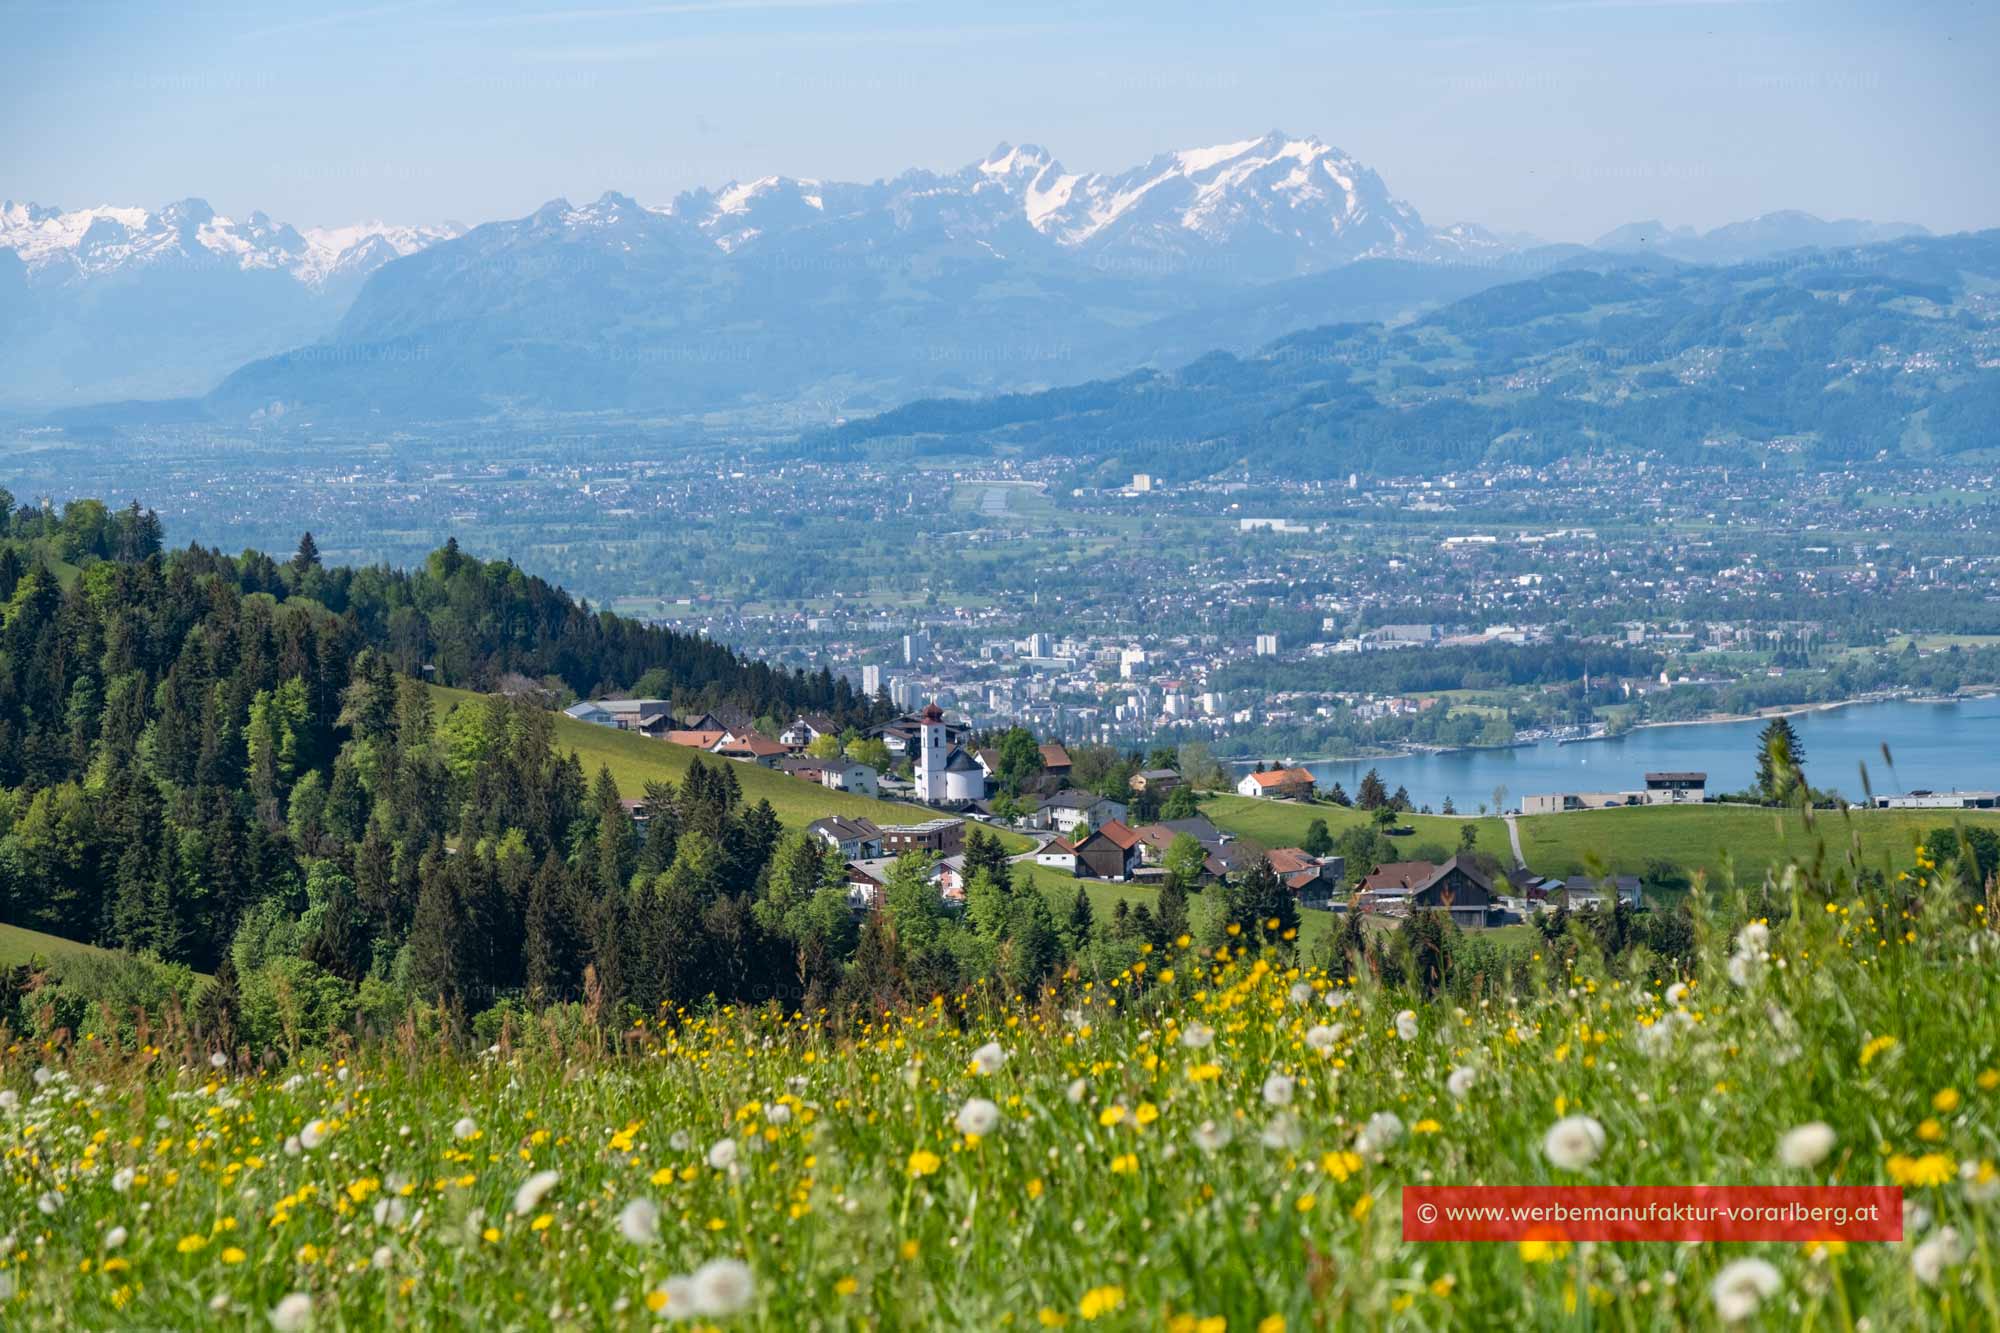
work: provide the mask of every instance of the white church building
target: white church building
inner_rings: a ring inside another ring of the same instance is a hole
[[[943,713],[934,701],[920,715],[919,752],[914,771],[914,783],[917,799],[929,804],[943,805],[974,801],[986,797],[987,773],[974,757],[960,747],[949,744]]]

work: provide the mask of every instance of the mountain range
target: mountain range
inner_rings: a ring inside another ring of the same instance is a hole
[[[1353,473],[1418,473],[1474,465],[1536,464],[1594,453],[1741,464],[1794,454],[1839,464],[1878,459],[2000,459],[2000,314],[2000,230],[1945,238],[1920,237],[1730,266],[1573,267],[1490,287],[1408,322],[1334,324],[1289,334],[1244,357],[1216,351],[1169,372],[1150,370],[1029,394],[926,400],[804,437],[799,451],[827,459],[888,447],[898,455],[1058,457],[1077,463],[1077,485],[1122,485],[1135,471],[1178,480],[1246,467],[1295,478],[1341,478]]]
[[[1070,172],[1041,147],[1006,145],[951,173],[914,170],[868,184],[772,177],[691,192],[656,207],[613,192],[581,206],[557,199],[525,217],[475,227],[296,229],[256,213],[235,222],[193,199],[159,209],[56,210],[9,203],[0,213],[0,405],[30,411],[124,399],[200,399],[129,412],[207,415],[222,421],[441,421],[503,412],[669,414],[783,406],[795,421],[836,421],[922,397],[1033,390],[1191,360],[1212,349],[1248,354],[1286,332],[1331,322],[1407,319],[1498,284],[1552,270],[1685,263],[1704,245],[1716,253],[1851,242],[1861,225],[1785,215],[1701,236],[1645,224],[1611,234],[1599,247],[1535,246],[1464,223],[1434,228],[1359,161],[1320,140],[1275,131],[1260,138],[1165,154],[1119,174]]]

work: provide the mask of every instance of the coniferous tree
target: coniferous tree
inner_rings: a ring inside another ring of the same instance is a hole
[[[1071,903],[1064,929],[1064,941],[1071,955],[1082,954],[1091,941],[1094,925],[1094,912],[1086,887],[1079,885]]]

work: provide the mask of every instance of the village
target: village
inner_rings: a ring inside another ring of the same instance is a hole
[[[1423,910],[1443,911],[1463,930],[1521,924],[1542,910],[1598,911],[1644,904],[1638,876],[1541,876],[1462,846],[1456,854],[1349,863],[1330,847],[1266,846],[1223,829],[1201,812],[1194,787],[1175,767],[1141,767],[1127,778],[1125,799],[1073,784],[1071,754],[1061,743],[1035,742],[1030,781],[1009,792],[1008,757],[934,702],[855,735],[825,716],[798,715],[772,738],[739,710],[726,708],[678,718],[661,699],[604,699],[574,704],[565,714],[578,722],[625,730],[838,792],[903,803],[911,812],[906,823],[839,814],[814,819],[805,830],[843,864],[849,907],[861,914],[879,906],[898,859],[912,852],[927,854],[930,880],[947,906],[962,907],[968,885],[968,841],[987,832],[1008,832],[1029,845],[1009,858],[1039,878],[1158,887],[1174,874],[1189,888],[1237,880],[1262,860],[1303,910],[1361,914],[1388,924]],[[1634,793],[1531,796],[1523,802],[1526,813],[1703,800],[1704,774],[1646,774],[1646,787]],[[1305,768],[1261,765],[1226,785],[1235,796],[1264,802],[1310,804],[1319,798],[1315,777]],[[1383,805],[1382,831],[1395,836],[1397,805]],[[644,802],[625,801],[643,831]]]

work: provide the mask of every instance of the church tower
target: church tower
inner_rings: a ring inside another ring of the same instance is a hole
[[[920,714],[920,754],[915,770],[915,784],[919,799],[927,803],[942,803],[947,797],[946,765],[949,757],[944,718],[941,710],[933,700]]]

